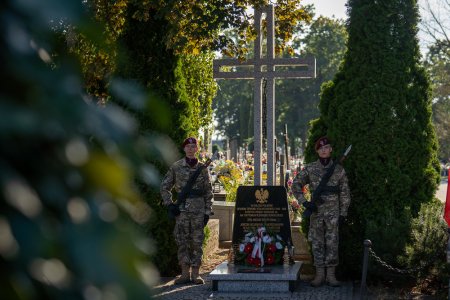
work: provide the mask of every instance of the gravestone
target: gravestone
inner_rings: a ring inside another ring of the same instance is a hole
[[[267,231],[281,236],[283,241],[287,243],[292,243],[287,194],[285,187],[281,186],[240,186],[237,191],[235,210],[235,215],[233,233],[233,244],[239,244],[242,240],[247,232],[252,231],[262,226],[266,227]]]
[[[237,138],[233,138],[229,141],[230,159],[234,161],[234,162],[238,162],[239,160],[238,146],[238,142]]]
[[[233,230],[233,245],[237,245],[241,243],[248,231],[255,232],[256,229],[263,226],[273,235],[279,235],[284,243],[291,243],[292,239],[286,189],[282,186],[240,186],[237,192],[234,223]],[[287,264],[267,264],[262,267],[258,267],[233,263],[229,263],[226,261],[221,264],[207,276],[212,281],[212,287],[213,291],[221,293],[264,292],[270,293],[291,292],[295,290],[299,278],[302,262],[295,262],[289,265]]]

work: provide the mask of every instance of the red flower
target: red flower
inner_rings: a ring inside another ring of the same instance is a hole
[[[275,253],[276,252],[276,248],[274,244],[270,244],[266,246],[267,252]]]
[[[260,258],[256,257],[254,258],[249,254],[246,259],[247,263],[254,266],[259,267],[261,266],[261,262]]]
[[[248,255],[246,261],[247,259],[247,263],[251,265],[255,264],[254,263],[254,258],[251,257],[251,255]]]
[[[252,252],[253,248],[253,245],[251,243],[247,243],[244,248],[244,253],[248,254]]]
[[[256,267],[260,267],[261,265],[261,259],[259,258],[255,258],[253,259],[253,263]]]
[[[265,261],[268,265],[274,264],[274,257],[271,253],[267,253]]]

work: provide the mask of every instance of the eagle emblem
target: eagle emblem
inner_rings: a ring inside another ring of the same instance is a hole
[[[268,199],[269,195],[269,191],[262,188],[258,190],[257,189],[255,193],[256,201],[257,203],[262,204],[266,203]]]

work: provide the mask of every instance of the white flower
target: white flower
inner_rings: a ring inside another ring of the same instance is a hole
[[[282,236],[281,238],[278,234],[276,235],[277,239],[281,241],[282,240]]]
[[[252,232],[248,232],[245,236],[245,237],[249,237],[253,235],[253,233]]]
[[[275,245],[278,250],[281,250],[283,247],[281,243],[280,242],[276,242],[276,244]]]
[[[254,243],[255,241],[255,237],[252,237],[250,240],[251,243]]]
[[[265,235],[264,237],[263,235],[262,241],[267,244],[267,243],[271,243],[272,239],[269,235]]]
[[[239,249],[239,250],[241,253],[244,252],[245,246],[244,244],[240,244]]]

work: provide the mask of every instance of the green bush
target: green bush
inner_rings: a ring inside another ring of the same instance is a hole
[[[399,265],[398,258],[410,241],[413,219],[417,217],[422,204],[432,201],[439,178],[439,164],[437,158],[437,139],[432,125],[430,87],[428,78],[421,64],[417,35],[418,9],[416,1],[362,1],[350,0],[348,28],[349,38],[343,65],[332,81],[323,86],[320,104],[320,119],[313,122],[307,150],[307,159],[316,159],[313,146],[316,137],[326,134],[331,138],[335,157],[339,156],[349,144],[353,145],[352,152],[344,164],[349,180],[352,200],[349,210],[348,221],[340,230],[340,269],[356,278],[360,276],[363,245],[364,238],[373,241],[373,247],[383,260],[394,265]]]
[[[210,237],[210,230],[208,226],[205,226],[204,229],[204,239],[202,245],[203,249],[206,246]]]
[[[410,269],[417,270],[412,274],[418,281],[418,286],[422,286],[426,282],[432,282],[436,285],[441,286],[447,285],[449,276],[450,276],[449,267],[446,260],[446,251],[448,242],[447,225],[443,219],[443,205],[436,197],[433,202],[422,204],[417,218],[413,218],[410,242],[406,245],[406,254],[400,255],[399,260]]]
[[[147,103],[145,109],[134,110],[127,105],[127,109],[139,120],[138,128],[141,133],[151,136],[154,131],[164,132],[174,142],[169,144],[172,149],[182,150],[180,146],[183,140],[188,136],[196,136],[201,126],[206,126],[211,117],[211,101],[215,91],[215,84],[212,78],[212,54],[203,54],[196,56],[182,55],[167,47],[167,42],[169,31],[169,23],[162,18],[135,18],[134,14],[140,9],[140,2],[130,2],[127,8],[124,28],[118,39],[120,45],[121,53],[116,72],[117,76],[134,80],[152,91],[164,105],[159,105],[156,101]],[[159,190],[140,183],[139,187],[145,196],[146,201],[152,208],[156,217],[145,227],[146,232],[156,241],[156,251],[152,257],[153,262],[163,276],[173,276],[180,272],[177,257],[177,247],[174,240],[173,233],[174,222],[168,219],[166,208],[162,206]],[[148,161],[152,163],[161,174],[165,174],[170,163],[180,156],[180,153],[161,159],[167,155],[160,153],[160,157],[148,156]],[[155,144],[162,141],[155,139]]]

